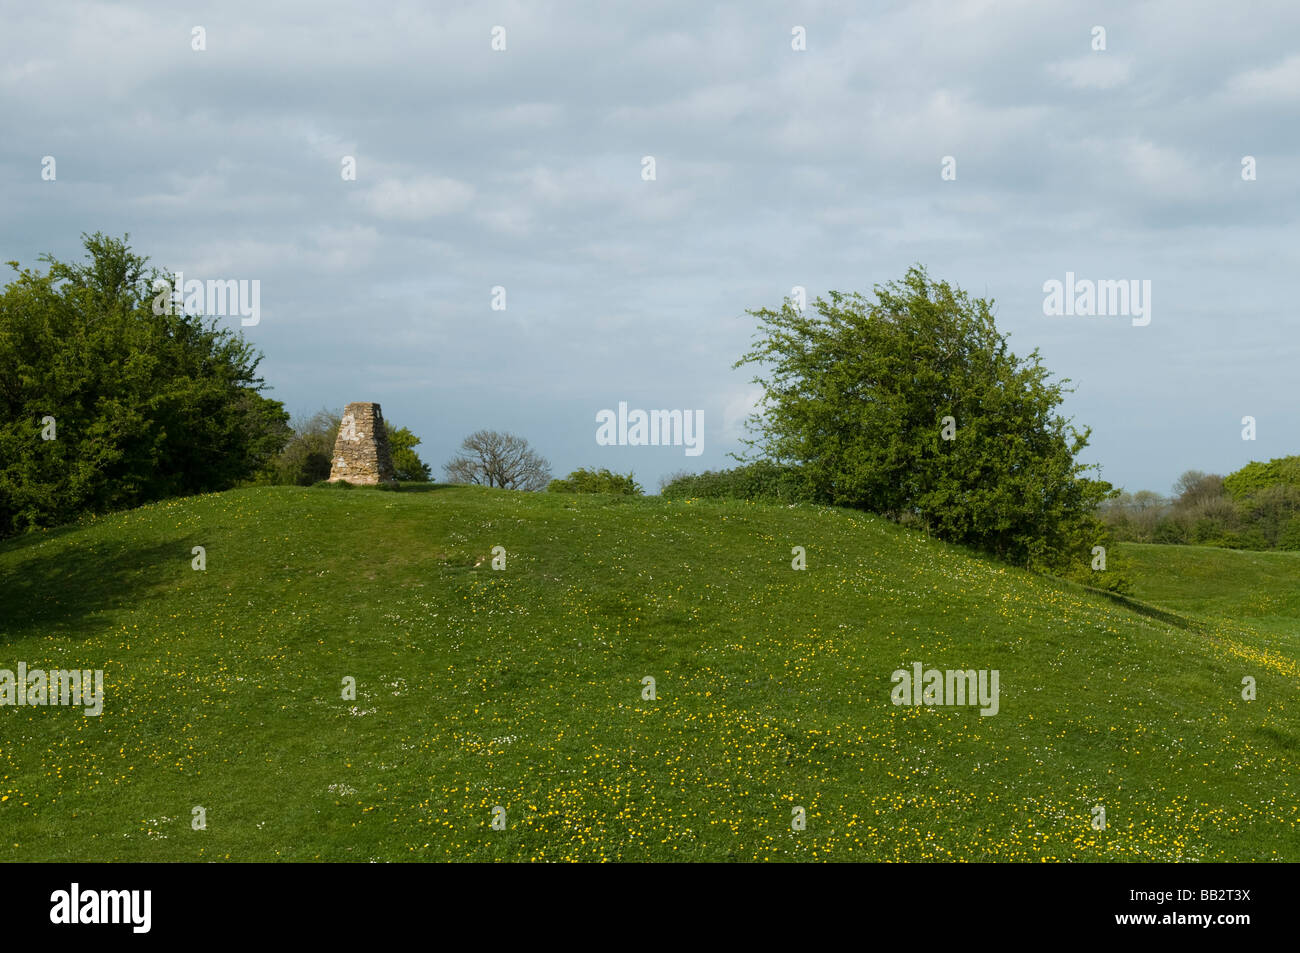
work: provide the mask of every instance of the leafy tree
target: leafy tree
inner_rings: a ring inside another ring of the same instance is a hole
[[[570,473],[566,478],[552,480],[547,487],[547,492],[590,493],[605,493],[636,496],[643,495],[643,489],[635,480],[632,472],[626,475],[616,474],[604,467],[598,471],[581,468]]]
[[[1300,514],[1290,517],[1281,528],[1277,544],[1279,549],[1291,551],[1300,550]]]
[[[1168,504],[1159,494],[1149,490],[1141,490],[1133,494],[1130,510],[1130,522],[1137,539],[1149,541],[1162,514],[1168,510]]]
[[[421,443],[420,437],[415,436],[407,427],[395,428],[385,420],[390,452],[397,480],[427,482],[431,479],[431,468],[421,460],[414,448]]]
[[[460,448],[461,452],[443,467],[450,483],[477,484],[500,488],[539,491],[545,488],[552,476],[549,463],[531,448],[525,439],[512,434],[486,430],[479,430],[465,438]]]
[[[43,272],[10,262],[18,276],[0,292],[0,536],[69,520],[82,513],[128,507],[170,496],[226,489],[251,478],[279,450],[289,433],[283,406],[261,394],[265,384],[256,373],[260,358],[242,336],[192,314],[154,314],[154,280],[167,280],[120,240],[97,234],[83,236],[87,261],[67,264],[47,255],[39,259],[49,267]]]
[[[1267,462],[1251,462],[1235,472],[1222,479],[1224,489],[1235,499],[1244,500],[1252,494],[1272,485],[1300,486],[1300,455],[1271,459]]]
[[[1226,477],[1190,470],[1180,476],[1174,487],[1175,498],[1170,512],[1160,519],[1153,538],[1161,542],[1210,544],[1252,549],[1297,548],[1300,536],[1300,456],[1288,456],[1264,462],[1252,462]]]
[[[1234,512],[1240,521],[1245,542],[1252,548],[1269,549],[1277,547],[1284,530],[1294,517],[1300,514],[1300,486],[1277,481],[1252,490],[1235,503],[1226,497],[1222,503],[1229,512]]]
[[[1122,587],[1121,572],[1090,572],[1092,547],[1107,543],[1110,534],[1096,517],[1097,505],[1113,493],[1109,484],[1088,476],[1089,468],[1075,461],[1089,438],[1057,413],[1069,381],[1052,381],[1036,350],[1026,358],[1016,356],[996,328],[989,299],[974,299],[913,265],[901,281],[875,287],[875,299],[836,292],[801,311],[788,299],[779,310],[750,311],[761,322],[754,345],[735,365],[757,365],[764,397],[751,422],[750,450],[776,462],[797,465],[808,490],[825,502],[870,510],[920,525],[940,538],[973,546],[1025,566],[1076,576],[1095,586]]]

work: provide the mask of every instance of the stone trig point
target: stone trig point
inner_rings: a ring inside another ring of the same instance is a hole
[[[343,414],[331,461],[330,482],[344,481],[352,484],[369,485],[396,483],[396,479],[380,405],[372,402],[354,402],[347,405]]]

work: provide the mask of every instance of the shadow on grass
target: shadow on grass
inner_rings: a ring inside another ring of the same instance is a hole
[[[411,482],[409,483],[401,483],[397,492],[410,493],[427,493],[442,490],[454,489],[457,486],[453,484],[429,483],[421,483]]]
[[[54,635],[84,639],[100,633],[104,622],[95,618],[96,614],[139,604],[172,573],[189,572],[190,544],[183,538],[143,545],[128,541],[99,543],[92,548],[65,546],[39,546],[63,534],[59,532],[32,537],[30,545],[16,545],[10,540],[0,551],[0,647],[31,635]]]
[[[1211,632],[1212,626],[1200,620],[1187,617],[1166,609],[1142,601],[1134,598],[1110,591],[1085,587],[1119,605],[1136,613],[1170,625],[1187,630],[1204,633]]]
[[[311,485],[310,489],[328,490],[338,492],[344,492],[356,490],[364,490],[386,492],[415,493],[425,493],[454,488],[457,485],[449,484],[409,482],[402,482],[395,486],[391,485],[361,485],[348,483],[344,481],[321,481]]]

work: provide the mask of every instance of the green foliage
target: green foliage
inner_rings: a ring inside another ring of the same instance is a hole
[[[1300,456],[1278,458],[1267,463],[1253,462],[1226,477],[1194,470],[1183,473],[1175,484],[1173,501],[1164,501],[1146,490],[1133,495],[1123,491],[1101,506],[1098,513],[1117,539],[1126,541],[1206,545],[1258,550],[1300,550]]]
[[[1124,494],[1101,508],[1101,516],[1119,538],[1130,541],[1208,545],[1257,550],[1300,549],[1300,456],[1273,459],[1267,463],[1252,462],[1226,477],[1193,470],[1185,472],[1174,485],[1175,499],[1159,508],[1154,526],[1138,524],[1132,513],[1134,497]]]
[[[1300,551],[1300,515],[1293,515],[1284,523],[1279,532],[1277,544],[1278,549],[1290,551]]]
[[[18,275],[0,294],[0,536],[67,521],[85,512],[104,512],[166,497],[220,490],[250,479],[277,452],[289,433],[282,404],[262,396],[263,381],[255,374],[260,358],[242,336],[191,314],[153,314],[153,280],[165,280],[122,241],[97,234],[83,237],[88,261],[71,265],[44,255],[45,273],[10,263]],[[42,439],[46,418],[52,418],[54,439]]]
[[[605,468],[598,470],[580,468],[570,473],[567,478],[551,480],[546,489],[550,492],[579,493],[603,493],[638,496],[643,494],[642,487],[636,482],[632,473],[626,475],[616,474]]]
[[[1255,544],[1251,548],[1270,549],[1278,547],[1283,528],[1300,513],[1300,485],[1278,482],[1250,490],[1235,501],[1235,510],[1240,522],[1243,534]]]
[[[830,503],[869,510],[922,527],[939,538],[976,547],[1014,563],[1096,582],[1089,570],[1091,549],[1111,538],[1094,511],[1113,491],[1108,483],[1085,476],[1090,469],[1075,461],[1087,444],[1088,430],[1076,431],[1057,411],[1069,381],[1052,382],[1036,351],[1023,359],[1013,354],[995,325],[990,302],[930,279],[923,268],[914,265],[901,281],[875,287],[875,299],[832,292],[829,301],[819,298],[804,312],[787,300],[781,309],[750,311],[761,323],[755,345],[736,365],[756,364],[770,372],[754,380],[765,388],[762,409],[751,422],[758,436],[749,445],[771,460],[798,465],[812,493]],[[947,417],[955,424],[955,439],[943,439]],[[1107,572],[1108,585],[1122,586],[1122,574]]]
[[[1223,479],[1224,489],[1236,500],[1244,500],[1253,494],[1270,486],[1279,485],[1300,487],[1300,455],[1272,459],[1268,463],[1258,462],[1251,462]]]
[[[663,483],[660,494],[667,498],[726,499],[790,503],[814,502],[815,497],[799,468],[777,464],[767,460],[759,460],[747,465],[726,470],[674,474]]]
[[[428,482],[431,478],[431,469],[420,458],[414,448],[421,443],[420,437],[415,436],[407,427],[395,428],[385,420],[390,452],[397,480],[403,481]]]

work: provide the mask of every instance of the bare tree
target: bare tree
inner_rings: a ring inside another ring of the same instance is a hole
[[[1174,485],[1175,506],[1181,509],[1188,509],[1222,499],[1225,493],[1222,476],[1194,470],[1189,470],[1180,476]]]
[[[1165,500],[1158,493],[1148,490],[1140,490],[1132,496],[1132,506],[1137,512],[1142,513],[1152,510],[1158,509],[1165,505]]]
[[[481,430],[467,437],[462,443],[459,454],[443,467],[450,483],[485,485],[491,487],[537,491],[543,490],[551,479],[550,463],[530,448],[526,440],[512,434]]]

